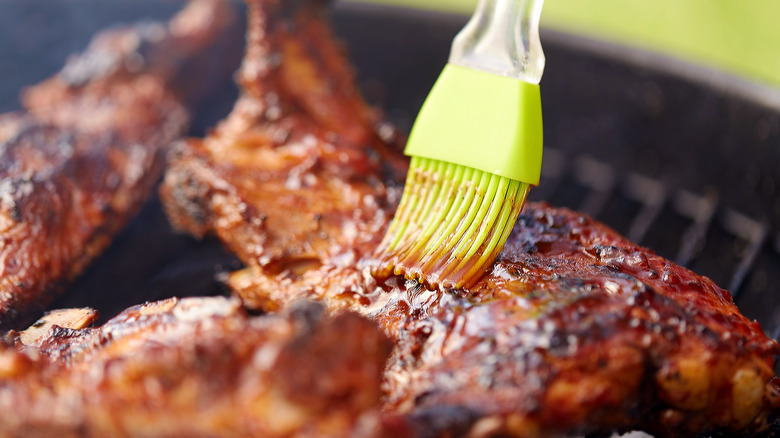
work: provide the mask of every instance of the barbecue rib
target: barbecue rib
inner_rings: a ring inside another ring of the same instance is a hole
[[[322,1],[288,2],[249,0],[250,24],[247,54],[240,74],[243,93],[229,117],[205,140],[190,140],[176,148],[161,191],[172,223],[194,235],[216,234],[248,267],[230,276],[229,283],[249,307],[275,311],[303,298],[319,300],[334,314],[349,308],[377,320],[396,345],[385,374],[385,409],[412,418],[422,436],[445,434],[536,436],[642,429],[660,436],[688,436],[715,430],[747,434],[764,429],[780,402],[780,386],[771,369],[779,346],[764,335],[760,327],[739,314],[727,290],[628,241],[581,214],[537,204],[528,205],[492,270],[471,290],[430,291],[399,278],[374,279],[369,276],[370,253],[381,238],[399,195],[399,182],[407,167],[399,153],[398,141],[358,97],[348,65],[322,19]]]
[[[23,101],[26,112],[0,115],[0,258],[0,330],[36,316],[59,290],[83,270],[108,244],[113,236],[138,209],[162,174],[163,148],[186,131],[188,115],[186,106],[195,104],[207,91],[206,83],[218,70],[201,68],[225,38],[233,23],[235,14],[229,3],[217,0],[199,0],[193,2],[167,25],[146,23],[133,27],[109,30],[98,35],[83,54],[70,58],[60,74],[24,92]]]
[[[157,437],[178,436],[194,437],[383,436],[403,436],[408,432],[402,419],[379,415],[380,378],[391,345],[375,324],[354,314],[343,314],[331,319],[325,318],[321,307],[312,303],[296,305],[287,315],[249,317],[241,309],[239,300],[215,297],[174,299],[129,308],[99,328],[67,329],[57,326],[17,347],[0,346],[0,436],[114,437],[133,436]]]

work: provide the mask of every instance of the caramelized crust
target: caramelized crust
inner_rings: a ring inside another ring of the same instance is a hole
[[[689,436],[716,430],[748,434],[765,428],[779,401],[772,368],[779,346],[738,312],[727,290],[626,240],[585,215],[537,204],[527,206],[500,257],[477,285],[468,290],[431,291],[397,277],[376,280],[369,275],[369,255],[382,236],[400,195],[398,187],[406,168],[393,137],[376,135],[377,120],[356,94],[346,62],[324,26],[318,3],[303,2],[309,8],[292,11],[287,4],[269,0],[250,0],[250,43],[241,76],[244,92],[231,114],[209,138],[183,143],[173,155],[162,192],[171,221],[196,236],[214,232],[248,267],[231,275],[229,283],[247,306],[275,312],[303,297],[320,301],[334,314],[349,308],[376,320],[396,344],[384,377],[385,409],[414,420],[421,435],[517,436],[528,437],[640,429],[662,436]]]
[[[392,345],[374,324],[354,314],[344,314],[332,319],[324,318],[321,306],[300,303],[284,316],[247,317],[237,300],[214,298],[171,299],[128,309],[99,328],[67,329],[56,325],[31,345],[0,348],[0,436],[116,437],[135,436],[156,437],[185,436],[191,437],[402,436],[407,432],[400,418],[380,417],[378,409],[382,368]]]
[[[188,116],[184,104],[194,102],[203,92],[177,80],[183,69],[193,67],[223,35],[233,19],[227,2],[199,0],[192,3],[168,25],[148,24],[107,31],[98,35],[84,53],[71,58],[61,72],[52,78],[25,91],[23,101],[27,112],[0,116],[0,274],[0,329],[7,329],[41,311],[58,291],[84,269],[89,262],[107,246],[112,237],[140,207],[161,175],[164,147],[185,132]]]

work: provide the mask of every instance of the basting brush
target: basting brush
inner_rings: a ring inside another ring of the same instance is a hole
[[[462,288],[471,286],[494,261],[507,239],[521,210],[531,186],[539,183],[542,154],[542,123],[539,85],[545,61],[538,35],[538,26],[543,0],[480,0],[474,15],[453,41],[449,60],[426,100],[414,124],[405,151],[412,158],[400,204],[375,255],[378,262],[373,269],[374,276],[385,277],[394,274],[417,280],[429,287]]]

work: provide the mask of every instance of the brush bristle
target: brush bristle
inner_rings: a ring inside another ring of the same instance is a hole
[[[493,262],[504,244],[524,204],[531,185],[468,167],[437,160],[413,157],[400,204],[384,238],[376,252],[379,262],[372,272],[379,277],[402,274],[409,279],[415,279],[429,287],[456,288],[468,287],[481,277]]]

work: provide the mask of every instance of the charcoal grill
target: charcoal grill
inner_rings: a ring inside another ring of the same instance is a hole
[[[743,314],[759,321],[770,336],[780,337],[780,185],[780,91],[669,58],[543,29],[542,38],[548,63],[542,85],[546,140],[541,186],[531,192],[530,198],[584,211],[660,254],[709,277],[730,290]],[[56,305],[97,307],[105,320],[130,304],[173,296],[224,294],[218,274],[241,266],[213,240],[197,242],[170,230],[157,200],[152,200],[108,250]],[[402,129],[408,129],[424,98],[445,63],[450,40],[466,20],[460,16],[345,3],[337,6],[334,20],[353,57],[367,100],[384,108],[389,118]],[[167,18],[176,8],[175,2],[138,1],[97,2],[89,0],[11,0],[0,5],[0,78],[0,107],[5,112],[16,105],[11,98],[23,84],[36,82],[58,68],[69,51],[83,47],[92,32],[123,17]],[[196,119],[191,133],[198,136],[227,112],[237,92],[233,88],[222,90]]]

